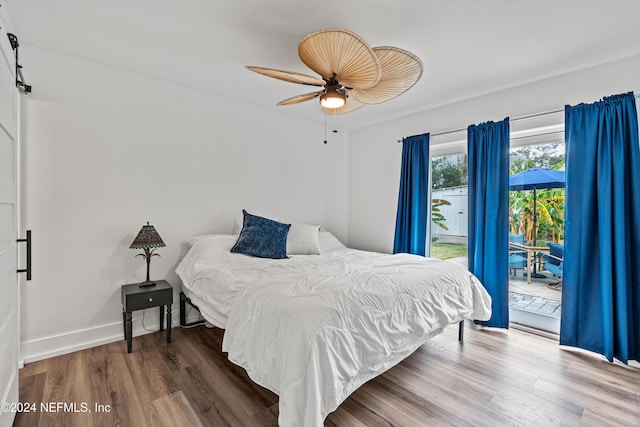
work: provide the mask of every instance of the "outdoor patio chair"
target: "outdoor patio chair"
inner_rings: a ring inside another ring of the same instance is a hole
[[[541,258],[541,262],[543,262],[543,270],[547,271],[552,273],[554,277],[562,278],[563,274],[563,268],[564,246],[560,244],[549,242],[548,245],[550,250],[549,254],[544,254]]]
[[[515,269],[525,268],[527,264],[527,252],[519,250],[509,246],[509,255],[508,259],[509,263],[509,271],[515,275]],[[516,243],[523,245],[525,244],[525,238],[524,234],[509,234],[509,242]]]

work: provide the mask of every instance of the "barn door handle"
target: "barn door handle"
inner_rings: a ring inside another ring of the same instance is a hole
[[[31,273],[32,269],[31,268],[32,264],[31,251],[31,245],[32,241],[31,236],[31,230],[26,230],[26,238],[22,239],[17,239],[17,243],[26,242],[26,264],[27,264],[25,269],[18,269],[17,272],[20,273],[26,273],[26,280],[31,280]]]

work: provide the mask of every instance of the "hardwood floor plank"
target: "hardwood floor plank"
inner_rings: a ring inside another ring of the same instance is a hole
[[[150,406],[151,408],[149,418],[150,424],[156,427],[174,427],[178,426],[203,427],[182,391],[178,391],[153,401]]]
[[[149,391],[145,393],[143,390],[153,390],[152,386],[143,382],[137,384],[138,379],[133,378],[127,366],[129,359],[126,350],[119,346],[106,356],[100,360],[93,359],[88,368],[87,380],[92,386],[90,394],[84,396],[91,396],[91,405],[95,410],[95,405],[103,405],[107,410],[100,412],[93,410],[93,421],[96,426],[104,425],[125,426],[131,425],[142,426],[150,425],[140,409],[153,393]]]
[[[152,394],[152,399],[159,398],[179,391],[170,373],[171,371],[166,364],[161,350],[157,348],[143,349],[139,353],[144,361],[142,365],[142,372],[145,378],[148,389]],[[130,371],[137,369],[140,365],[127,355],[125,360]]]
[[[602,358],[581,354],[578,356],[589,357],[586,361],[579,359],[570,363],[567,372],[571,373],[577,376],[584,377],[591,379],[596,383],[604,385],[613,389],[618,389],[624,392],[631,390],[635,393],[640,393],[640,382],[629,384],[628,381],[629,376],[637,375],[638,369],[618,363],[611,364]],[[597,365],[598,369],[593,369],[593,365]]]
[[[211,380],[207,370],[198,365],[194,365],[174,373],[176,382],[184,393],[191,398],[191,403],[194,409],[198,411],[200,422],[205,426],[237,426],[242,425],[242,417],[236,416],[236,411],[228,404],[229,400],[220,395],[224,393],[224,384],[216,386]]]
[[[257,427],[263,427],[278,426],[278,417],[279,413],[278,406],[277,402],[267,408],[251,417],[251,425]]]
[[[365,399],[359,399],[355,396],[362,388],[355,391],[350,397],[346,399],[334,413],[329,414],[325,421],[325,425],[332,425],[341,426],[340,424],[334,421],[334,414],[340,411],[345,411],[350,414],[359,422],[367,426],[386,427],[390,427],[396,425],[400,425],[395,420],[391,421],[385,418],[383,414],[378,413],[378,407],[369,407]],[[340,414],[339,417],[345,417],[344,415]]]
[[[635,419],[637,421],[629,423],[627,422],[622,422],[618,419],[613,419],[605,414],[600,413],[595,410],[588,409],[584,411],[583,416],[580,423],[580,427],[601,427],[605,426],[610,427],[621,427],[640,426],[640,420]]]
[[[475,397],[469,390],[485,393],[468,402],[460,408],[467,408],[471,407],[476,416],[482,414],[482,409],[473,407],[479,398],[487,397],[487,392],[491,395],[490,400],[486,402],[484,408],[487,412],[486,424],[476,420],[483,425],[494,425],[490,417],[497,417],[500,422],[509,423],[505,416],[517,425],[527,424],[522,419],[532,405],[547,408],[543,416],[534,411],[529,418],[533,420],[538,419],[539,425],[547,425],[549,417],[559,424],[564,422],[573,423],[578,422],[582,412],[582,408],[575,405],[567,407],[556,408],[547,396],[542,393],[536,392],[533,387],[543,374],[553,376],[564,375],[564,369],[552,369],[541,373],[539,368],[535,371],[531,370],[527,364],[512,363],[513,358],[506,354],[502,362],[491,357],[479,359],[473,358],[474,362],[463,364],[456,362],[450,365],[443,361],[436,355],[432,355],[428,358],[419,354],[417,358],[421,364],[433,366],[439,370],[432,374],[438,381],[434,381],[434,387],[441,387],[446,384],[450,389],[441,392],[455,395],[456,391],[461,393],[465,396]],[[440,371],[450,369],[452,375],[442,379]],[[419,366],[413,365],[413,371],[420,371]],[[456,410],[454,405],[450,410]]]
[[[590,386],[583,378],[575,380],[568,380],[561,382],[556,382],[545,379],[536,384],[536,388],[554,397],[557,404],[564,406],[569,401],[582,407],[586,410],[595,411],[601,414],[608,414],[607,418],[613,422],[625,425],[640,425],[640,409],[638,408],[637,401],[638,396],[633,394],[625,394],[623,398],[612,396],[606,388],[597,386],[597,387]]]
[[[207,361],[202,359],[207,353],[193,349],[193,351],[186,351],[186,349],[192,347],[192,340],[186,340],[183,336],[179,335],[174,340],[172,337],[172,343],[166,343],[166,341],[162,340],[156,343],[156,348],[158,348],[167,367],[172,371],[176,371]],[[156,335],[161,338],[159,334]]]
[[[510,420],[501,413],[493,410],[486,405],[495,393],[490,389],[484,387],[476,381],[468,381],[464,371],[452,372],[451,367],[431,366],[426,369],[415,369],[402,363],[385,374],[387,378],[400,384],[410,392],[420,396],[451,413],[459,414],[472,413],[475,425],[510,425]],[[435,375],[431,372],[435,369],[448,369],[452,376]]]
[[[40,410],[40,421],[41,425],[68,426],[93,426],[92,413],[80,411],[82,403],[88,403],[91,393],[91,389],[87,379],[86,352],[77,352],[52,358],[48,366],[42,402],[48,405],[47,410]],[[68,407],[58,406],[66,403]]]
[[[46,359],[30,363],[24,365],[24,367],[20,369],[20,375],[26,377],[38,374],[47,372],[47,366],[49,362],[52,358]]]
[[[46,380],[46,371],[41,372],[22,377],[22,373],[20,379],[19,402],[28,404],[43,401],[44,387]],[[40,424],[40,409],[38,403],[35,408],[30,407],[28,412],[18,412],[14,420],[13,427],[28,427]],[[30,374],[30,371],[25,372]]]
[[[208,356],[203,364],[208,370],[211,364],[215,364],[216,374],[216,381],[221,384],[225,384],[229,382],[233,383],[235,387],[227,388],[226,393],[234,393],[229,400],[240,404],[245,412],[251,416],[278,402],[278,397],[270,391],[254,383],[248,376],[245,370],[241,368],[229,361],[225,353],[221,352],[222,331],[218,329],[213,330],[214,340],[211,340],[211,331],[201,327],[198,332],[203,339],[200,341],[206,351],[202,353]],[[217,378],[217,372],[221,373],[224,377]]]
[[[207,379],[211,387],[215,392],[216,400],[220,403],[224,404],[235,417],[240,420],[250,418],[254,415],[260,412],[277,401],[276,395],[271,401],[266,402],[259,398],[261,394],[253,392],[254,387],[258,387],[247,377],[243,375],[237,375],[224,365],[206,363],[202,363],[197,367],[199,377]]]
[[[373,379],[368,383],[373,387],[362,388],[362,392],[354,397],[358,398],[363,395],[368,395],[368,398],[372,400],[371,406],[393,409],[386,418],[392,420],[398,420],[399,425],[408,425],[415,424],[417,420],[423,419],[431,426],[474,426],[475,424],[464,420],[458,417],[456,412],[451,412],[439,405],[438,402],[430,401],[423,398],[422,393],[417,394],[408,392],[407,389],[383,375]],[[374,391],[370,389],[376,387]],[[404,417],[407,421],[402,421]]]
[[[579,425],[580,419],[582,412],[575,417],[568,416],[561,418],[555,415],[563,410],[553,407],[540,406],[540,402],[533,401],[531,394],[521,395],[502,393],[495,396],[488,404],[489,407],[511,419],[514,425],[535,427],[540,426],[572,426]]]

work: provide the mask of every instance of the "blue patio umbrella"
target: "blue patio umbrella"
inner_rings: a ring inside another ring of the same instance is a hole
[[[509,191],[531,190],[557,188],[563,188],[565,185],[565,173],[564,171],[533,167],[510,176],[509,179]]]
[[[510,176],[509,179],[509,191],[533,190],[533,202],[534,206],[533,213],[534,247],[537,245],[537,237],[536,190],[540,189],[561,188],[565,188],[565,173],[564,171],[533,167]],[[532,277],[536,277],[536,266],[534,263],[534,269]]]

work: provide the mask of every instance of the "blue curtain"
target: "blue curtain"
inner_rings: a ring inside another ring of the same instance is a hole
[[[508,241],[509,143],[509,119],[507,118],[500,122],[491,122],[468,126],[468,165],[469,177],[468,181],[469,205],[469,237],[468,248],[469,270],[480,279],[492,298],[492,315],[488,321],[479,323],[486,326],[508,328],[509,322],[508,293]]]
[[[429,197],[429,172],[430,168],[429,155],[429,133],[403,138],[402,158],[400,182],[393,253],[410,253],[424,256],[426,248],[426,235],[430,204]]]
[[[636,104],[632,93],[604,98],[601,102],[565,107],[566,170],[565,257],[562,292],[562,306],[560,344],[578,347],[602,354],[610,361],[616,358],[627,364],[629,360],[637,360],[640,353],[640,153]]]

